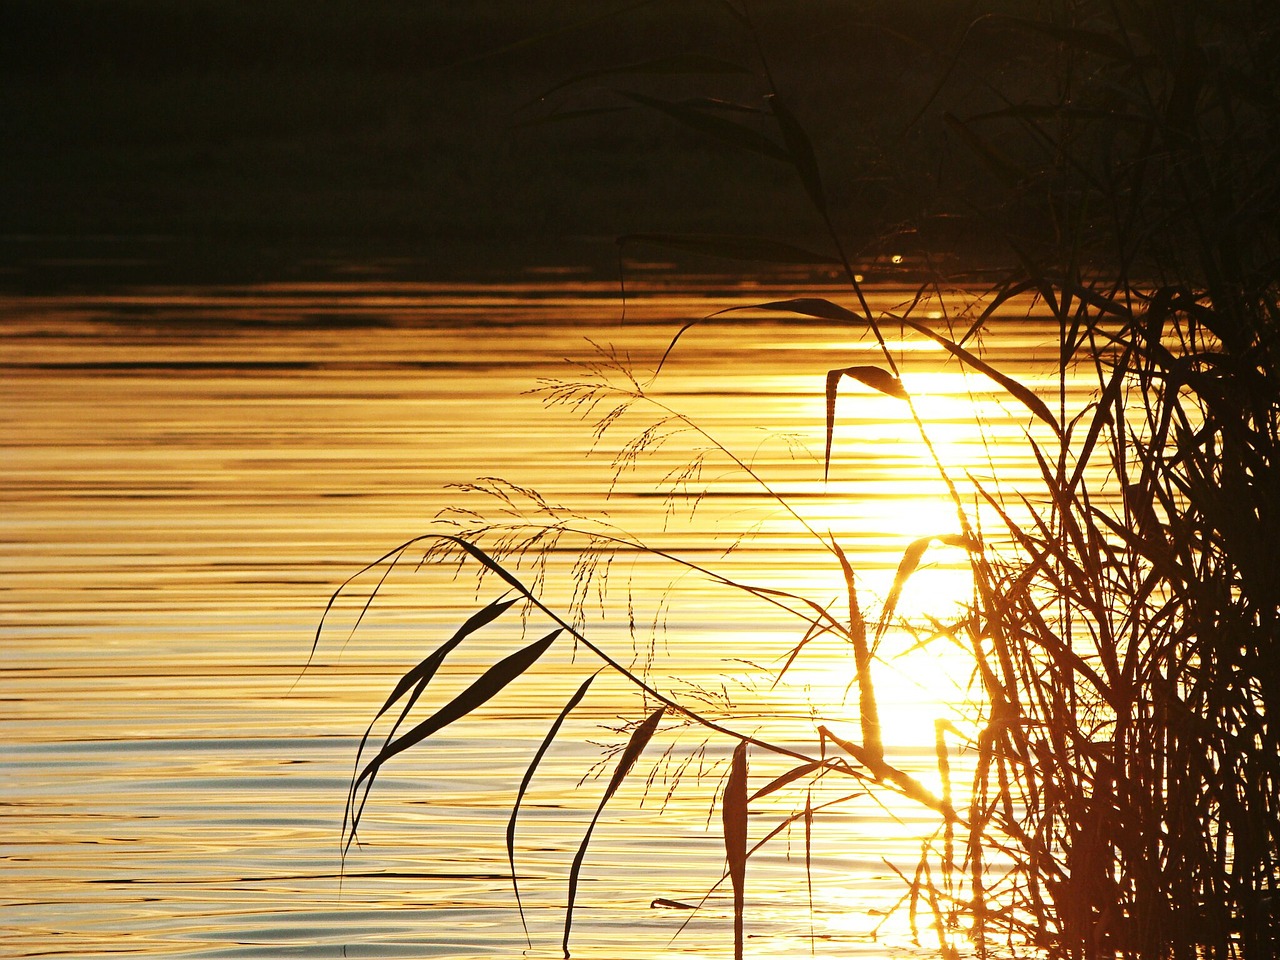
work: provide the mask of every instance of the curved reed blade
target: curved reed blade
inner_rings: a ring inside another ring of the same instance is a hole
[[[938,798],[913,777],[874,755],[867,749],[837,735],[824,725],[819,725],[818,732],[821,737],[834,743],[868,769],[877,780],[890,782],[906,797],[943,815],[947,820],[964,824],[964,820],[958,816],[952,805]]]
[[[887,395],[900,399],[908,399],[908,395],[900,380],[890,372],[876,366],[855,366],[829,371],[827,377],[829,401],[834,402],[836,384],[841,376],[847,376]]]
[[[670,342],[658,364],[655,374],[661,371],[676,344],[686,331],[699,323],[732,313],[748,310],[761,310],[793,313],[818,319],[824,319],[839,322],[866,322],[866,318],[824,298],[794,298],[792,299],[729,307],[689,321],[682,325]]]
[[[812,805],[812,789],[806,791],[803,814],[804,832],[804,852],[807,898],[810,923],[809,937],[812,956],[815,952],[816,941],[813,926],[814,904],[812,862],[812,849],[814,818],[814,813]]]
[[[351,794],[352,798],[363,783],[364,789],[359,806],[351,812],[347,845],[348,849],[358,829],[359,821],[378,772],[386,762],[421,742],[439,730],[473,711],[491,699],[530,668],[556,640],[562,631],[558,628],[547,635],[497,662],[461,693],[434,714],[404,734],[384,744],[376,756],[365,766],[353,783]]]
[[[358,746],[354,764],[357,772],[367,743],[378,720],[409,690],[413,691],[406,701],[385,742],[390,742],[398,729],[417,702],[444,660],[464,639],[495,620],[518,602],[519,597],[506,600],[494,600],[468,618],[448,640],[400,678],[392,692],[370,722]],[[344,812],[342,835],[347,835],[347,816],[352,809],[356,782],[354,772],[351,787]]]
[[[805,819],[806,813],[802,811],[788,815],[745,852],[747,861],[771,841],[795,824]],[[847,794],[814,807],[807,796],[806,801],[810,817],[825,809],[837,808],[856,798],[867,795],[862,791]],[[692,909],[699,910],[729,876],[727,869]],[[672,943],[681,934],[693,917],[692,913],[677,929],[672,938]]]
[[[528,944],[532,946],[523,907],[515,868],[514,849],[515,831],[521,804],[533,776],[544,755],[554,740],[567,716],[581,701],[598,673],[587,678],[570,698],[553,723],[531,761],[520,784],[506,830],[506,844],[513,888],[522,925]]]
[[[824,319],[841,322],[856,322],[865,321],[865,317],[824,298],[814,298],[810,297],[768,302],[734,309],[757,309],[789,312],[820,319]]]
[[[821,609],[821,618],[812,619],[800,641],[789,652],[786,660],[770,685],[770,689],[775,689],[807,645],[813,640],[830,633],[837,627],[834,618],[830,616],[829,611],[837,600],[833,600],[827,607]]]
[[[883,757],[882,734],[874,685],[871,673],[871,654],[867,640],[865,619],[862,614],[857,594],[854,572],[846,554],[833,537],[831,543],[840,564],[848,598],[849,618],[849,638],[853,646],[856,666],[854,681],[859,687],[859,710],[861,727],[866,748],[878,759]]]
[[[828,371],[826,377],[826,441],[824,461],[824,481],[828,477],[831,457],[835,416],[835,408],[838,384],[842,376],[847,376],[887,395],[900,399],[908,400],[908,395],[900,380],[891,373],[881,368],[872,366],[855,366]]]
[[[732,758],[729,776],[722,799],[722,819],[728,871],[733,890],[734,928],[734,960],[742,960],[744,936],[744,917],[745,875],[747,856],[747,742],[739,742],[735,748]]]
[[[1057,436],[1062,437],[1062,430],[1056,419],[1042,400],[1031,390],[998,370],[965,348],[932,330],[926,325],[905,317],[894,318],[937,343],[962,362],[985,375],[996,382],[1040,419],[1051,427]]]
[[[792,782],[805,776],[826,765],[823,760],[815,760],[797,766],[785,772],[751,794],[747,799],[753,801],[769,795],[773,793]]]
[[[944,121],[969,147],[1004,187],[1011,189],[1027,177],[1027,171],[1020,167],[995,146],[972,129],[969,122],[961,119],[951,112],[946,112],[943,116]]]
[[[883,607],[881,616],[875,632],[874,642],[878,644],[892,618],[905,585],[918,566],[920,561],[935,537],[931,535],[916,539],[907,546],[897,568],[891,588]]]
[[[348,635],[348,641],[359,627],[386,580],[404,553],[414,541],[409,541],[386,553],[381,557],[365,566],[347,578],[330,595],[317,623],[312,645],[303,668],[304,675],[312,662],[318,649],[321,638],[330,616],[340,598],[345,596],[349,587],[366,573],[385,563],[387,567],[365,601],[359,614]]]
[[[562,946],[565,959],[570,956],[569,944],[575,900],[582,865],[593,831],[606,804],[613,796],[653,736],[666,710],[666,706],[659,706],[633,731],[579,846],[571,865],[566,903],[566,915]]]
[[[962,346],[981,331],[987,322],[1003,304],[1024,293],[1036,289],[1036,283],[1030,279],[1007,279],[998,289],[979,315],[960,338],[958,345]]]
[[[467,619],[448,640],[416,666],[402,676],[384,704],[375,715],[375,722],[411,687],[428,683],[444,658],[466,638],[484,626],[494,621],[519,601],[519,598],[492,601]]]

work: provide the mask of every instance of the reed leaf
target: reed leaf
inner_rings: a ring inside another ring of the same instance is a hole
[[[733,892],[734,928],[734,960],[743,960],[745,877],[747,855],[747,745],[745,741],[738,743],[733,752],[729,776],[722,799],[722,820],[728,870]]]
[[[834,626],[834,620],[827,614],[830,606],[822,609],[823,617],[812,620],[801,639],[788,653],[787,658],[770,685],[772,689],[777,687],[805,647],[813,640],[819,637],[830,633]]]
[[[967,349],[923,324],[905,317],[896,319],[937,343],[962,362],[985,375],[997,383],[1032,412],[1037,417],[1050,426],[1058,437],[1062,437],[1062,430],[1057,420],[1042,400],[1031,390],[1000,371]]]
[[[361,784],[365,785],[363,797],[358,807],[351,812],[348,838],[353,838],[356,834],[365,803],[379,771],[386,762],[423,741],[437,731],[470,713],[494,697],[513,681],[526,672],[551,646],[562,631],[558,628],[545,636],[495,663],[461,693],[434,714],[402,735],[387,742],[354,780],[351,793],[353,798]]]
[[[951,804],[937,797],[912,776],[884,761],[883,756],[875,756],[870,750],[835,734],[826,725],[819,725],[818,730],[819,736],[835,744],[868,769],[876,780],[890,782],[906,797],[943,815],[948,821],[964,823]]]
[[[814,943],[814,931],[813,927],[814,905],[812,858],[813,848],[814,821],[815,817],[812,802],[812,789],[806,791],[803,813],[804,835],[804,860],[806,883],[806,889],[810,922],[809,937],[810,935],[811,953]]]
[[[532,945],[523,908],[515,866],[514,844],[517,821],[523,799],[536,770],[570,712],[581,702],[598,673],[588,677],[569,699],[555,719],[533,757],[520,783],[506,829],[506,844],[514,895],[527,942]]]
[[[859,714],[864,743],[876,760],[882,759],[884,753],[878,707],[872,675],[872,656],[867,639],[866,623],[860,608],[853,569],[845,552],[833,538],[831,544],[840,565],[848,602],[849,620],[849,639],[854,649],[855,665],[855,679],[859,692]]]
[[[789,300],[773,301],[735,309],[754,309],[790,312],[819,319],[848,322],[865,321],[865,317],[824,298],[794,298]]]
[[[374,718],[374,723],[407,691],[413,686],[424,687],[429,682],[445,657],[467,637],[499,617],[518,602],[520,598],[493,601],[467,619],[450,638],[435,651],[403,675]]]
[[[825,766],[824,762],[820,760],[815,760],[794,767],[775,778],[754,792],[747,798],[748,802],[760,799],[773,793],[785,786]]]
[[[793,299],[727,307],[709,314],[699,319],[708,320],[731,313],[750,310],[758,310],[788,312],[816,318],[844,322],[864,320],[866,318],[824,298],[791,298]],[[689,325],[700,321],[695,320]]]
[[[854,366],[829,371],[826,376],[825,394],[826,404],[826,440],[824,462],[824,479],[828,478],[831,458],[835,418],[835,409],[838,383],[842,377],[847,376],[889,396],[904,400],[909,399],[908,395],[900,380],[887,370],[873,366]]]
[[[402,676],[387,699],[370,722],[357,748],[354,767],[358,770],[367,743],[378,720],[406,693],[413,689],[385,741],[390,742],[396,731],[415,705],[446,657],[467,637],[496,619],[518,602],[519,598],[492,601],[465,621],[447,641]],[[356,781],[354,774],[344,813],[343,834],[347,832],[346,814],[352,811]]]
[[[623,751],[613,774],[580,843],[571,865],[566,902],[566,913],[562,945],[564,957],[570,957],[569,944],[574,908],[581,869],[593,831],[605,806],[614,795],[655,733],[666,710],[666,706],[660,706],[649,715],[632,733]]]
[[[982,311],[978,317],[969,327],[957,343],[961,347],[979,333],[997,310],[1007,302],[1020,295],[1036,288],[1035,281],[1025,278],[1018,280],[1006,280],[987,301]]]
[[[823,298],[795,298],[790,300],[774,301],[757,304],[729,307],[689,321],[683,324],[669,343],[657,367],[657,373],[661,370],[680,338],[695,325],[730,313],[747,310],[761,310],[793,313],[814,318],[843,322],[865,322],[866,318]]]

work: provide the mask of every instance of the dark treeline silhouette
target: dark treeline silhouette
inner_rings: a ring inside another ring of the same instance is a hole
[[[177,250],[215,274],[297,269],[295,261],[320,255],[361,260],[393,255],[424,276],[511,271],[528,262],[580,262],[611,273],[615,234],[706,226],[802,239],[816,233],[803,193],[780,166],[697,138],[615,94],[629,79],[605,76],[554,92],[549,105],[529,103],[567,77],[671,55],[694,55],[750,64],[754,58],[722,4],[679,1],[530,4],[507,0],[455,4],[352,0],[164,3],[157,0],[13,0],[0,6],[0,101],[8,145],[0,159],[0,257],[13,268],[70,245],[87,254],[133,247],[165,269],[178,269]],[[970,14],[957,2],[889,4],[869,12],[826,0],[801,7],[769,1],[755,5],[769,28],[774,66],[832,171],[865,171],[832,178],[832,204],[847,231],[871,242],[914,214],[921,200],[903,174],[938,160],[923,131],[943,136],[943,110],[993,104],[986,89],[997,75],[1027,70],[1037,52],[994,25],[957,45]],[[965,84],[954,84],[908,137],[903,132],[954,48],[963,52]],[[946,170],[949,182],[975,198],[990,187],[980,168],[962,156]],[[693,98],[704,90],[698,77],[673,77],[643,89]],[[745,101],[760,95],[745,77],[737,86]]]

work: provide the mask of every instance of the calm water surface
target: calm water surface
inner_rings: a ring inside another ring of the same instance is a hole
[[[11,956],[304,957],[558,957],[568,865],[612,768],[600,762],[645,705],[603,676],[570,721],[531,785],[517,833],[517,865],[533,947],[528,949],[512,895],[503,834],[515,787],[554,715],[595,664],[565,646],[481,710],[387,768],[368,807],[361,843],[340,866],[342,805],[360,733],[398,676],[501,589],[448,567],[397,565],[356,633],[350,631],[380,570],[354,584],[304,673],[324,602],[343,579],[458,506],[500,515],[502,504],[448,485],[501,477],[569,510],[743,578],[796,590],[826,605],[840,596],[838,570],[792,514],[687,429],[615,475],[612,454],[661,414],[645,407],[597,443],[581,419],[526,392],[542,378],[582,378],[564,359],[608,365],[612,344],[643,378],[681,323],[727,306],[778,298],[758,291],[648,292],[621,309],[611,288],[506,287],[481,290],[359,284],[142,291],[0,300],[0,537],[0,694],[4,699],[0,953]],[[838,536],[856,562],[871,607],[911,539],[955,530],[951,509],[900,402],[844,381],[831,480],[822,482],[825,371],[880,360],[864,331],[749,311],[691,329],[652,390],[750,463],[817,531]],[[606,593],[589,601],[587,631],[660,686],[716,714],[732,701],[736,727],[813,751],[815,722],[850,723],[848,654],[815,641],[776,689],[770,681],[804,627],[663,561],[617,558]],[[717,888],[698,913],[650,907],[659,898],[696,903],[717,884],[724,860],[714,800],[723,782],[725,747],[670,721],[604,814],[586,861],[574,922],[575,957],[730,957],[733,945],[726,889]],[[904,808],[898,821],[864,797],[817,823],[808,884],[802,833],[784,833],[752,859],[748,882],[749,956],[887,957],[914,954],[904,917],[885,918],[904,891],[885,858],[910,874],[931,825]],[[1029,418],[933,352],[905,342],[895,348],[947,466],[1013,489],[1029,469],[1019,437]],[[899,762],[930,776],[932,723],[960,693],[943,652],[891,636],[880,651],[886,730]],[[1014,305],[989,344],[995,363],[1039,386],[1057,334]],[[438,681],[441,698],[545,626],[510,616],[464,643]],[[945,609],[965,592],[959,557],[940,547],[903,596],[904,610]],[[572,539],[545,566],[544,596],[567,609],[575,596]],[[753,811],[753,840],[804,804],[801,791],[780,791]],[[698,511],[661,495],[664,476],[702,498]],[[785,768],[763,756],[752,758],[753,788]],[[904,296],[885,289],[876,304],[888,310]]]

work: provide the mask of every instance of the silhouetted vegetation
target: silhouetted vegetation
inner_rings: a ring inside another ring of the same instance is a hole
[[[815,224],[786,170],[674,128],[661,116],[610,97],[608,76],[562,91],[579,115],[548,130],[529,102],[571,74],[685,54],[743,61],[743,37],[722,3],[646,2],[530,4],[507,0],[462,5],[375,0],[164,3],[159,0],[12,0],[0,6],[0,103],[8,147],[0,156],[0,265],[23,269],[42,257],[88,259],[101,250],[158,262],[153,272],[264,276],[305,265],[396,260],[399,272],[429,278],[501,275],[529,261],[576,263],[607,277],[615,267],[614,237],[620,232],[718,230],[813,240]],[[926,95],[968,18],[962,3],[933,1],[886,5],[871,18],[838,2],[807,3],[803,18],[773,1],[759,4],[778,78],[831,170],[829,205],[843,233],[869,243],[918,212],[924,198],[898,179],[905,170],[931,165],[940,115],[932,111],[903,142],[894,142]],[[988,75],[1022,68],[999,32],[987,31],[964,47],[961,82],[944,93],[952,107],[983,96]],[[706,92],[678,75],[646,87],[654,95],[693,96]],[[721,96],[754,95],[749,74],[715,92]],[[967,235],[953,248],[981,253],[991,240]],[[977,190],[983,183],[954,168],[947,173]],[[935,217],[930,230],[949,230],[954,220]]]
[[[346,838],[353,839],[370,789],[385,763],[502,690],[557,642],[572,641],[642,693],[648,707],[633,723],[596,817],[666,720],[699,725],[734,748],[721,802],[740,956],[748,806],[788,784],[845,778],[852,788],[896,794],[937,816],[938,830],[917,865],[902,864],[909,910],[932,914],[942,955],[1163,958],[1273,956],[1278,944],[1276,901],[1280,879],[1280,571],[1280,357],[1280,14],[1261,3],[1062,3],[984,14],[948,36],[872,5],[819,12],[884,40],[879,52],[915,49],[906,104],[855,129],[823,97],[839,100],[841,61],[818,57],[815,77],[797,59],[774,63],[773,49],[839,35],[802,22],[779,27],[776,8],[723,4],[752,60],[648,59],[602,75],[597,66],[549,90],[538,117],[571,125],[577,111],[625,108],[784,172],[826,235],[821,250],[808,227],[768,241],[717,230],[647,230],[627,242],[659,245],[683,255],[835,265],[848,278],[849,304],[804,295],[757,306],[865,331],[882,345],[882,364],[832,369],[827,381],[828,431],[844,378],[898,399],[928,448],[930,437],[883,332],[888,323],[942,347],[960,364],[991,379],[1028,412],[1028,452],[1041,471],[1036,489],[1010,491],[955,477],[937,460],[954,502],[956,528],[906,546],[893,588],[876,617],[864,610],[854,561],[748,464],[704,434],[707,449],[775,500],[843,572],[844,610],[785,589],[739,582],[693,561],[569,516],[519,488],[489,487],[507,509],[521,501],[527,514],[513,524],[476,521],[406,542],[366,572],[419,555],[477,565],[506,592],[405,675],[378,715],[399,718],[353,778]],[[616,555],[653,555],[795,616],[802,630],[792,660],[816,637],[839,637],[855,662],[859,742],[819,725],[806,752],[653,685],[592,639],[580,610]],[[922,644],[949,642],[968,651],[976,686],[954,718],[976,732],[961,745],[975,759],[972,782],[953,799],[949,759],[957,728],[938,727],[939,796],[894,761],[880,726],[876,681],[878,640],[895,624],[897,595],[934,539],[967,551],[974,589],[969,609],[913,629]],[[1040,396],[982,360],[980,338],[1000,336],[993,310],[1027,293],[1059,326],[1061,390]],[[474,630],[514,608],[549,626],[545,636],[496,664],[449,704],[400,733],[444,658]],[[624,365],[601,364],[590,378],[546,386],[548,402],[573,405],[605,431],[626,413],[651,403],[658,423],[624,450],[623,459],[644,456],[672,426],[698,433],[698,424],[660,403]],[[890,241],[927,274],[916,299],[899,315],[876,314],[863,294],[862,266]],[[539,592],[538,557],[577,538],[584,544],[572,603],[558,607]],[[946,254],[967,239],[1002,247],[1005,270],[948,277]],[[949,302],[955,282],[986,284],[982,306],[955,311],[960,327],[926,320],[917,305]],[[747,755],[788,757],[790,770],[751,793]],[[1081,407],[1065,389],[1067,371],[1092,371],[1097,392]],[[693,72],[705,86],[723,78],[731,94],[693,98],[676,89]],[[550,744],[590,680],[548,722]],[[567,894],[572,911],[586,831]],[[869,220],[849,230],[843,219],[862,212]]]

